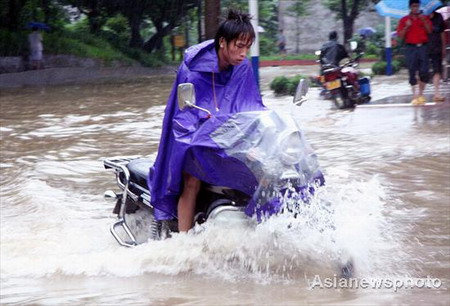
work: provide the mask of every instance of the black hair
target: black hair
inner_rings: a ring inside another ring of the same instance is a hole
[[[413,4],[420,4],[420,0],[409,0],[409,6],[411,6]]]
[[[329,40],[337,40],[338,36],[337,32],[335,31],[331,31],[329,34]]]
[[[227,44],[232,41],[240,37],[247,40],[253,44],[255,37],[255,32],[253,27],[250,21],[251,19],[250,14],[241,13],[235,10],[229,9],[227,18],[220,24],[215,36],[215,49],[217,53],[220,47],[220,39],[224,38]]]

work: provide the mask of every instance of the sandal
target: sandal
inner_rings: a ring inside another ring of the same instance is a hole
[[[412,100],[411,103],[413,105],[422,105],[425,103],[423,102],[418,98],[416,98]]]
[[[422,95],[417,98],[420,104],[425,104],[427,102],[426,98]]]
[[[434,96],[433,101],[436,102],[441,102],[445,101],[445,97],[441,96]]]

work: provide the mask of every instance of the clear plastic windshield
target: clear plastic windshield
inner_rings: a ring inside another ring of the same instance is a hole
[[[211,138],[230,156],[238,159],[245,163],[255,176],[260,185],[277,185],[278,189],[288,181],[299,186],[307,186],[319,172],[319,167],[316,156],[311,147],[305,140],[297,122],[290,116],[269,110],[267,111],[237,113],[211,134]]]

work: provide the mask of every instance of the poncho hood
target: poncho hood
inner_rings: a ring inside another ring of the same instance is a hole
[[[220,72],[218,62],[218,58],[217,54],[215,50],[214,40],[209,40],[202,43],[193,46],[187,49],[184,56],[184,64],[188,67],[190,71],[203,72],[211,72],[218,73]]]

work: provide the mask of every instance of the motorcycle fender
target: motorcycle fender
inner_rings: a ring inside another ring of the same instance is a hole
[[[331,90],[330,92],[333,97],[337,96],[341,93],[341,89],[339,88],[337,89]]]

